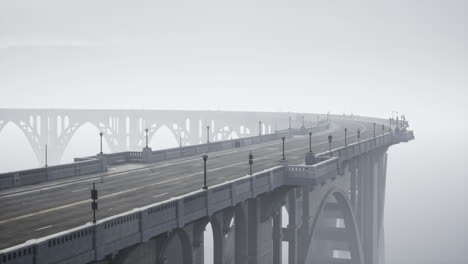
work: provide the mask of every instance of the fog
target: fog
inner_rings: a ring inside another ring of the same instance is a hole
[[[468,91],[468,2],[464,1],[333,1],[114,1],[2,0],[0,4],[0,108],[102,108],[125,109],[192,109],[347,113],[389,118],[394,110],[406,114],[417,140],[389,148],[385,216],[386,258],[388,264],[411,263],[466,263],[468,246],[467,169],[468,126],[466,122]],[[0,132],[1,171],[38,165],[26,140],[15,127],[11,125]],[[86,139],[96,131],[89,127],[78,134],[65,154],[64,161],[85,153],[96,154],[95,144]],[[165,148],[168,139],[152,143]]]

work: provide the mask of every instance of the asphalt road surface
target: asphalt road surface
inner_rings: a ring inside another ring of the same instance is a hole
[[[99,209],[97,213],[98,220],[104,218],[200,189],[203,184],[203,159],[199,156],[185,158],[151,164],[129,164],[110,167],[109,172],[98,174],[22,187],[17,189],[4,190],[0,192],[0,249],[2,249],[22,243],[30,239],[43,237],[78,226],[92,221],[90,190],[94,181],[99,192]],[[276,166],[282,157],[282,147],[281,140],[277,141],[224,151],[209,153],[207,164],[207,186],[213,185],[247,175],[249,171],[248,156],[250,149],[254,156],[253,173]],[[354,121],[334,121],[330,130],[315,134],[312,138],[312,148],[314,153],[320,153],[328,150],[328,135],[333,134],[333,147],[343,146],[344,141],[344,128],[348,127],[348,144],[357,141],[357,129],[361,129],[361,140],[373,135],[372,124]],[[305,153],[309,150],[309,135],[285,139],[286,158],[291,165],[304,164]]]

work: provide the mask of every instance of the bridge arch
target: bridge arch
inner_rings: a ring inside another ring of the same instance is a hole
[[[7,121],[0,126],[0,146],[6,150],[1,153],[0,157],[3,164],[1,168],[2,171],[9,171],[27,169],[36,167],[44,164],[39,164],[37,153],[35,153],[30,140],[25,132],[15,122]]]
[[[72,162],[74,158],[79,157],[96,155],[99,151],[99,134],[102,130],[95,124],[91,122],[87,122],[77,125],[76,128],[68,135],[69,139],[65,142],[64,142],[62,158],[61,159],[61,163]],[[108,135],[104,134],[103,137],[103,152],[108,153],[112,151],[110,146],[112,143],[108,141],[112,139]]]
[[[308,248],[305,259],[305,263],[317,263],[335,262],[355,264],[363,264],[363,254],[362,247],[353,212],[351,208],[349,199],[345,191],[337,187],[333,187],[326,194],[320,205],[319,210],[312,224],[312,231],[309,239]]]
[[[178,141],[178,136],[170,126],[164,125],[162,125],[156,128],[155,128],[153,133],[149,136],[148,143],[150,147],[154,150],[173,148],[179,146]]]
[[[171,232],[168,238],[164,244],[156,262],[157,263],[170,263],[184,263],[191,264],[193,263],[192,244],[190,238],[188,234],[184,229],[178,228]]]

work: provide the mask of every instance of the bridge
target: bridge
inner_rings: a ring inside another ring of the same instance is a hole
[[[0,174],[0,263],[204,263],[204,249],[203,232],[208,223],[212,225],[214,246],[213,253],[214,263],[281,263],[283,241],[288,242],[288,263],[381,263],[384,239],[383,222],[387,150],[392,145],[415,139],[406,122],[357,116],[313,115],[291,121],[288,114],[267,113],[272,117],[265,125],[275,121],[282,126],[267,134],[258,121],[230,120],[216,127],[226,127],[231,123],[251,128],[248,136],[237,138],[207,137],[213,141],[164,150],[153,150],[144,144],[141,151],[128,151],[77,158],[74,163]],[[93,182],[99,192],[98,199],[97,221],[93,222],[93,213],[89,194]],[[287,212],[288,224],[284,226],[282,217],[283,207]],[[254,134],[254,125],[260,129]],[[202,154],[208,156],[204,163]]]
[[[0,133],[5,126],[11,123],[18,127],[24,134],[34,152],[39,164],[45,164],[45,146],[48,145],[48,165],[58,165],[64,152],[75,133],[85,124],[90,124],[102,132],[104,140],[108,145],[111,152],[118,152],[141,149],[145,146],[145,129],[148,129],[149,142],[159,129],[166,127],[181,146],[195,145],[206,142],[207,138],[212,141],[257,135],[261,132],[265,134],[295,126],[305,125],[310,126],[326,118],[326,115],[318,115],[290,113],[247,112],[213,111],[164,110],[123,110],[43,109],[0,109]]]

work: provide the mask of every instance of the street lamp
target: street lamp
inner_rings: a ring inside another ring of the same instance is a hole
[[[357,137],[359,143],[360,141],[360,129],[358,129],[357,133]]]
[[[45,167],[48,167],[48,153],[47,144],[45,144]]]
[[[146,148],[148,148],[148,130],[149,132],[148,128],[145,129],[146,139]]]
[[[206,174],[207,176],[206,168],[206,164],[208,157],[208,156],[209,155],[205,154],[201,157],[203,157],[204,163],[204,184],[203,189],[206,189],[204,190],[208,189],[207,185]]]
[[[347,146],[347,128],[344,129],[345,135],[345,139],[344,137],[345,141],[345,146]]]
[[[282,139],[282,152],[283,158],[281,159],[285,160],[285,136],[284,136],[280,139]]]
[[[329,147],[329,151],[331,155],[332,140],[332,135],[329,135],[328,137]]]
[[[309,132],[309,149],[311,153],[312,151],[312,132]]]
[[[252,174],[252,170],[253,160],[253,156],[252,151],[250,151],[249,158],[250,173],[251,176]]]
[[[210,127],[208,124],[207,129],[207,143],[209,143],[209,140],[210,136],[209,135],[210,131]]]
[[[93,222],[95,225],[96,221],[96,210],[98,210],[98,205],[97,201],[98,197],[98,192],[95,187],[95,183],[93,183],[93,189],[91,191],[92,206],[93,214]]]
[[[102,147],[102,140],[103,132],[101,132],[99,133],[100,137],[100,154],[103,154]]]

